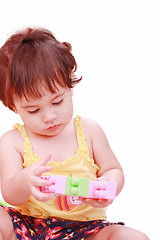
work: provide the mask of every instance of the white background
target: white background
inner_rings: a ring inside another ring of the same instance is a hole
[[[67,41],[71,43],[73,48],[73,53],[76,58],[79,67],[78,74],[83,76],[83,81],[75,87],[73,100],[75,111],[74,115],[78,114],[95,120],[103,127],[112,148],[124,170],[126,181],[124,189],[112,206],[108,210],[108,220],[113,221],[124,221],[128,226],[139,229],[144,232],[153,240],[157,240],[159,236],[158,226],[159,228],[160,202],[159,184],[160,182],[159,164],[160,156],[159,146],[160,140],[160,116],[159,112],[160,104],[159,84],[160,76],[160,12],[159,1],[151,0],[114,0],[110,1],[96,0],[67,1],[57,0],[58,1],[51,0],[41,1],[39,0],[27,1],[18,0],[10,1],[5,0],[0,3],[1,14],[0,15],[0,45],[2,46],[6,39],[15,31],[23,28],[27,26],[40,26],[50,29],[60,41]],[[11,128],[14,123],[20,121],[17,115],[11,112],[0,104],[0,135]]]

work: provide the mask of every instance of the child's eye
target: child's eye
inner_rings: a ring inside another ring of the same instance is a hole
[[[36,109],[32,111],[27,111],[31,114],[34,114],[38,112],[39,110],[40,109]]]
[[[52,105],[60,105],[63,101],[63,99],[61,99],[61,100],[57,102],[53,102]]]

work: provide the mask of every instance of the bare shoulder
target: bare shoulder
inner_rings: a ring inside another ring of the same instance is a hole
[[[87,134],[88,137],[89,135],[91,146],[92,152],[94,159],[95,163],[99,166],[100,169],[98,173],[100,177],[105,171],[107,171],[110,169],[121,169],[121,167],[118,161],[111,148],[105,133],[104,132],[100,125],[96,122],[92,120],[88,119],[82,119],[82,123],[84,130]]]
[[[5,141],[15,140],[16,138],[20,138],[20,134],[19,133],[16,129],[11,129],[13,130],[10,130],[3,134],[0,139],[0,143],[7,142]]]
[[[0,139],[0,176],[2,181],[10,175],[11,176],[20,169],[22,169],[23,155],[24,149],[23,151],[24,142],[22,137],[18,130],[15,129],[11,130],[2,135],[2,136]]]
[[[84,128],[95,130],[94,129],[96,130],[97,128],[101,128],[99,124],[95,121],[91,119],[87,118],[81,118],[82,124]]]
[[[0,148],[1,150],[5,148],[6,150],[7,151],[12,148],[13,150],[13,148],[18,149],[20,149],[23,143],[23,140],[21,135],[17,129],[14,129],[10,130],[3,134],[0,139]]]
[[[105,137],[106,139],[106,136],[102,128],[96,121],[86,118],[82,118],[81,121],[82,121],[82,125],[84,130],[87,134],[88,135],[92,138],[96,138],[98,136]]]

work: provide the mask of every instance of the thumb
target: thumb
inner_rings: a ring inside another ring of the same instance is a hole
[[[97,181],[107,181],[106,176],[99,176],[101,177],[97,178]]]

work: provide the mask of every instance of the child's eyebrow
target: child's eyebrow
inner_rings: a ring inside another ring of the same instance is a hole
[[[57,95],[53,98],[50,99],[50,101],[56,100],[58,98],[63,96],[64,94],[65,96],[65,92],[61,92],[63,93],[57,93]],[[37,105],[35,104],[36,105],[32,104],[34,105],[29,105],[21,106],[21,108],[25,109],[30,108],[34,108],[38,107],[38,103]]]
[[[35,108],[39,106],[37,105],[28,105],[24,106],[22,106],[20,107],[24,109],[31,108]]]

